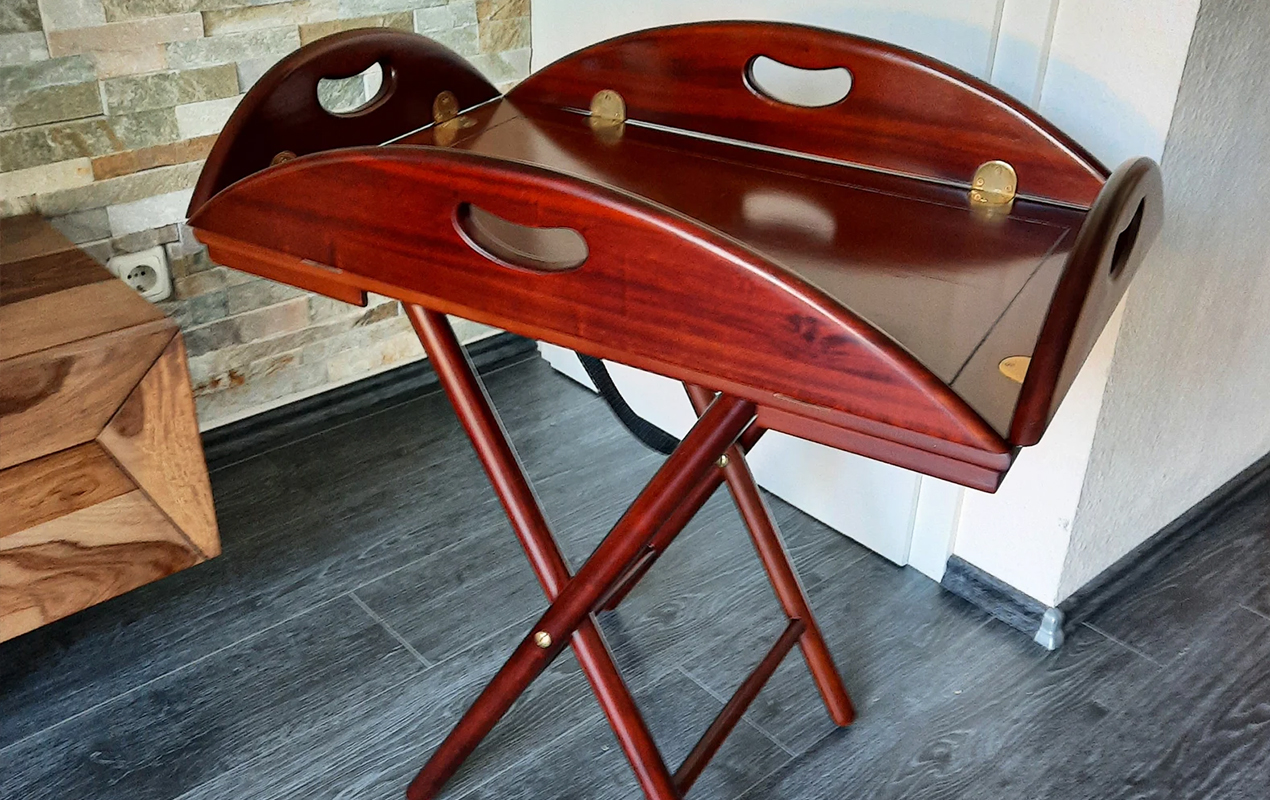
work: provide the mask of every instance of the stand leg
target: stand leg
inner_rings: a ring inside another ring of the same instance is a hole
[[[697,425],[669,457],[575,577],[563,585],[547,611],[412,782],[408,794],[409,800],[426,800],[433,797],[529,685],[585,624],[594,632],[590,615],[601,599],[698,484],[719,457],[754,419],[754,405],[738,398],[720,397],[703,413]],[[467,361],[455,358],[453,336],[443,315],[412,305],[407,310],[431,356],[436,350],[438,374],[445,368],[459,396],[455,403],[466,423],[473,423],[473,439],[509,511],[519,515],[536,502],[500,429],[495,435],[488,425],[498,423],[482,394],[462,385],[462,372],[466,371],[480,389]],[[632,720],[640,718],[624,686],[615,695],[604,692],[600,698],[620,734],[639,741],[642,722],[632,728]],[[557,577],[551,563],[561,558],[548,535],[545,543],[535,534],[526,547],[532,562],[544,565],[543,585]],[[594,664],[596,689],[613,689],[608,670],[620,681],[606,652],[602,664]],[[518,532],[534,529],[532,516],[513,520]],[[667,793],[648,794],[656,800],[679,797],[671,784]],[[505,450],[512,460],[500,462],[499,450]],[[639,775],[657,784],[660,775]],[[519,480],[507,480],[513,472]]]
[[[525,551],[549,601],[555,599],[571,577],[568,566],[553,537],[538,500],[472,365],[444,315],[408,304],[406,311],[418,334],[448,396],[479,457]],[[601,632],[589,616],[572,636],[572,647],[646,795],[655,800],[671,800],[679,797],[670,774],[615,664]]]
[[[723,470],[727,483],[745,523],[784,612],[792,620],[801,620],[805,627],[799,639],[800,648],[830,716],[838,726],[847,726],[854,720],[854,710],[851,701],[810,608],[805,592],[792,565],[778,530],[752,476],[741,449],[734,444],[727,453],[728,461]],[[703,414],[715,400],[714,394],[700,387],[685,385],[697,414]]]

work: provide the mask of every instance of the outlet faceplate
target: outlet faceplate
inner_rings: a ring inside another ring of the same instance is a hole
[[[161,245],[140,252],[119,255],[110,259],[107,264],[108,270],[139,292],[144,298],[153,302],[167,299],[172,293],[172,283],[165,252]]]

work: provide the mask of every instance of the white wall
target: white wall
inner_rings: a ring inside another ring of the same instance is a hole
[[[1204,0],[1164,157],[1166,219],[1160,242],[1137,276],[1129,302],[1058,593],[1067,595],[1270,450],[1270,239],[1264,221],[1270,214],[1270,4],[1261,0]]]

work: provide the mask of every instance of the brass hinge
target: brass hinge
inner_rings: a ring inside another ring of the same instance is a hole
[[[1007,162],[995,160],[980,165],[975,171],[969,196],[972,205],[1008,211],[1016,196],[1018,181],[1014,168]]]

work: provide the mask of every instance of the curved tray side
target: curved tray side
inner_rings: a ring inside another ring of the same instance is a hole
[[[1085,207],[1091,206],[1109,173],[1096,159],[1043,118],[1004,93],[966,73],[920,54],[870,39],[812,27],[764,22],[711,22],[653,29],[618,37],[571,54],[532,75],[507,95],[512,102],[587,110],[595,92],[610,88],[624,97],[628,118],[968,186],[979,164],[1004,159],[1017,169],[1020,194]],[[829,106],[807,107],[778,102],[753,88],[749,65],[759,55],[808,71],[845,67],[853,77],[846,98]]]
[[[1163,219],[1163,189],[1160,169],[1152,159],[1144,157],[1128,161],[1116,170],[1084,221],[1051,301],[1021,389],[1009,437],[1014,444],[1026,446],[1037,443],[1119,303],[1160,230]]]
[[[227,240],[288,255],[344,283],[671,375],[700,380],[759,401],[801,410],[831,409],[860,420],[862,429],[912,432],[933,438],[947,456],[972,458],[999,466],[1009,447],[943,383],[891,340],[817,290],[740,244],[671,210],[618,191],[524,164],[428,147],[392,146],[350,149],[304,157],[256,174],[221,192],[197,211],[190,222],[214,249]],[[573,229],[586,243],[587,255],[579,267],[542,269],[510,264],[478,248],[463,220],[470,205],[524,227]]]
[[[499,92],[459,55],[423,36],[379,28],[347,31],[328,36],[295,51],[277,63],[248,91],[221,133],[208,158],[193,195],[189,210],[190,214],[231,183],[268,167],[281,152],[304,155],[329,149],[380,144],[433,122],[433,103],[440,91],[454,92],[461,110],[499,96]],[[378,62],[384,70],[381,92],[360,110],[336,115],[324,109],[317,99],[318,81],[324,78],[354,77]]]

